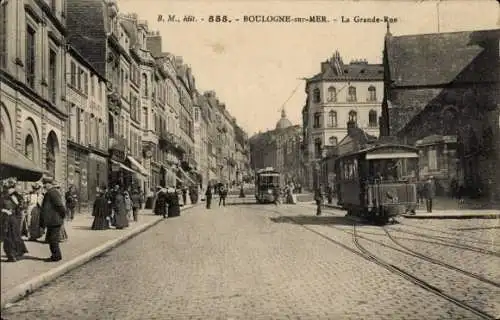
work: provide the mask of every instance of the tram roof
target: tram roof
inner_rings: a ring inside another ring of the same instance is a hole
[[[387,155],[394,154],[401,154],[405,153],[401,151],[406,151],[406,153],[414,153],[416,155],[412,156],[409,155],[405,158],[413,158],[418,156],[418,149],[414,147],[406,145],[398,144],[387,143],[385,144],[381,144],[368,147],[360,150],[354,151],[339,155],[337,159],[354,156],[355,155],[376,153],[376,151],[380,151],[386,149],[393,149],[397,152],[387,153]],[[387,159],[390,159],[390,157],[383,157]]]

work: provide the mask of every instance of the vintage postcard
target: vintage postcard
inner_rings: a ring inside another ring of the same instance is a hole
[[[1,319],[117,319],[122,320],[181,319],[340,319],[500,319],[500,2],[493,0],[274,0],[0,0],[0,177]]]

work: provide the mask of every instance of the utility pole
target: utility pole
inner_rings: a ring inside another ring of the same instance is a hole
[[[437,0],[437,6],[436,4],[437,14],[437,32],[440,33],[440,10],[439,5],[440,7],[441,0]]]

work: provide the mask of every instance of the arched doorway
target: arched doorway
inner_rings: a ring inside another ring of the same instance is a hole
[[[47,137],[46,148],[45,167],[49,174],[57,179],[59,175],[56,173],[60,171],[56,169],[61,165],[59,161],[59,144],[56,133],[52,130]]]
[[[0,102],[0,138],[2,141],[6,141],[9,145],[13,145],[13,130],[12,125],[11,118],[4,104]]]
[[[35,155],[35,149],[34,140],[31,134],[28,134],[25,139],[24,148],[24,155],[29,159],[33,161],[34,161]]]

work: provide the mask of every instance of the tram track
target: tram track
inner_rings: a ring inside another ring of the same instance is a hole
[[[450,236],[454,236],[456,237],[451,237],[443,236],[443,237],[451,239],[456,239],[457,236],[461,236],[462,234],[445,230],[438,228],[432,228],[425,226],[415,225],[407,223],[401,223],[400,221],[399,225],[405,227],[406,227],[423,230],[431,231],[435,233],[439,233]],[[474,237],[468,236],[467,242],[468,241],[475,244],[482,244],[492,246],[500,246],[500,243],[496,243],[482,239]]]
[[[370,261],[382,267],[388,271],[409,281],[415,285],[444,299],[474,314],[482,319],[495,319],[495,317],[482,310],[463,301],[447,293],[411,272],[405,270],[391,263],[384,260],[372,253],[359,243],[361,239],[373,242],[373,239],[365,238],[358,235],[355,221],[351,220],[352,224],[352,241],[356,249],[353,248],[327,235],[301,223],[293,217],[283,215],[277,210],[263,210],[273,212],[278,215],[281,219],[285,219],[294,224],[310,232],[315,234],[324,239],[368,261]],[[458,268],[449,265],[457,271],[463,273],[468,276],[484,282],[499,288],[500,284],[493,281]],[[423,259],[417,255],[397,248],[399,252],[411,255]],[[340,230],[348,234],[345,230],[331,226],[335,229]],[[437,260],[433,262],[439,262]],[[431,261],[424,259],[429,262]],[[433,259],[428,257],[426,258]]]
[[[465,250],[493,256],[500,257],[500,252],[490,250],[473,246],[456,243],[452,243],[448,241],[441,239],[446,237],[437,236],[427,235],[415,232],[391,227],[392,230],[401,233],[413,235],[422,238],[427,239],[431,239],[436,240],[440,242],[433,241],[433,244],[437,244],[445,246],[452,247]],[[449,237],[445,238],[448,239],[454,239]]]

